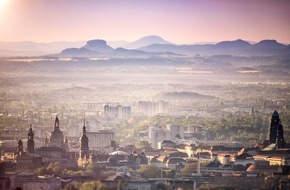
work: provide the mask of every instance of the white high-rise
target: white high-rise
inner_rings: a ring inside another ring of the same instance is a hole
[[[166,126],[170,133],[170,138],[172,139],[179,138],[184,139],[184,126],[176,125],[169,125],[169,124]]]
[[[166,129],[161,127],[162,126],[149,126],[149,137],[152,148],[153,148],[157,149],[158,147],[158,142],[162,142],[164,140],[170,140],[170,134],[169,130]]]

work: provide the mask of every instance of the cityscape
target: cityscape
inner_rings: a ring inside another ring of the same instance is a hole
[[[289,33],[290,2],[286,0],[275,2],[268,0],[238,1],[222,0],[218,2],[210,0],[152,1],[86,1],[68,0],[58,1],[36,0],[18,1],[0,0],[0,45],[0,190],[231,190],[242,189],[285,190],[290,189],[290,39]]]

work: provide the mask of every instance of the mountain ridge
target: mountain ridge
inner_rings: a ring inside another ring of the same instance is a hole
[[[269,56],[286,54],[290,55],[290,44],[287,45],[280,43],[273,39],[266,39],[252,44],[247,41],[240,39],[229,41],[223,41],[212,44],[175,44],[165,40],[161,36],[152,35],[150,36],[146,36],[124,46],[119,49],[115,49],[110,46],[107,41],[100,39],[90,40],[86,42],[70,43],[63,42],[43,43],[36,43],[28,41],[20,42],[0,42],[0,50],[1,48],[0,56],[5,56],[8,54],[17,54],[19,56],[24,56],[26,52],[28,56],[39,56],[43,55],[66,56],[72,56],[87,57],[103,55],[104,56],[115,56],[127,58],[133,55],[135,57],[147,57],[154,56],[157,54],[165,53],[174,55],[175,54],[191,56],[201,55],[202,56],[225,55],[238,56]],[[132,44],[136,46],[147,44],[148,45],[133,49],[126,48],[126,46]],[[50,44],[58,44],[56,53],[50,48]],[[63,43],[68,45],[68,47],[64,47]],[[41,48],[41,45],[46,46]]]
[[[130,49],[138,49],[138,48],[152,44],[172,44],[171,42],[167,41],[161,37],[156,35],[152,35],[148,36],[145,36],[135,41],[124,46],[123,48]]]

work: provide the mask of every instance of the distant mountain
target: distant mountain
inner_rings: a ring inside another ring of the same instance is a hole
[[[182,91],[184,92],[167,92],[159,94],[156,98],[161,100],[168,101],[201,101],[205,101],[219,99],[216,97],[207,95],[203,95],[198,93],[192,92],[188,92]]]
[[[110,55],[113,57],[124,58],[146,58],[151,56],[153,54],[151,53],[146,52],[139,50],[133,50],[121,48],[117,48],[117,49],[113,51]]]
[[[87,42],[86,45],[81,48],[84,48],[88,50],[97,52],[101,53],[108,54],[114,51],[114,49],[112,47],[108,46],[106,41],[104,40],[91,40]]]
[[[124,47],[124,48],[129,49],[136,49],[146,46],[154,44],[171,44],[171,43],[158,36],[154,35],[150,35],[152,36],[147,36],[143,37],[140,39],[125,46]]]
[[[123,58],[145,58],[154,56],[157,57],[163,57],[188,56],[207,56],[224,55],[246,57],[265,56],[265,57],[281,55],[286,56],[290,56],[290,46],[280,43],[275,40],[263,40],[257,43],[251,44],[248,42],[240,39],[231,41],[224,41],[214,44],[202,44],[180,45],[173,44],[158,36],[146,36],[132,43],[130,43],[121,48],[113,49],[106,41],[101,39],[91,40],[87,42],[58,42],[46,43],[24,42],[0,42],[0,56],[40,56],[44,55],[57,56],[84,57],[90,57],[101,56]],[[128,43],[124,41],[119,41],[118,43],[110,42],[110,44],[119,45]]]
[[[253,47],[257,48],[270,49],[283,49],[287,47],[287,46],[281,43],[279,43],[275,40],[263,40],[255,44],[253,44]]]
[[[245,41],[241,40],[236,40],[234,41],[226,41],[220,42],[216,44],[192,45],[185,45],[163,44],[154,44],[147,46],[139,48],[139,50],[150,52],[171,52],[175,53],[188,55],[192,56],[197,55],[205,56],[220,55],[244,56],[269,56],[285,54],[290,54],[289,48],[285,45],[281,44],[274,40],[264,40],[253,45]]]
[[[59,56],[64,57],[95,57],[101,55],[100,53],[86,49],[87,48],[66,48],[68,49],[64,49],[59,55]]]
[[[76,42],[67,42],[61,41],[46,43],[40,43],[28,41],[22,41],[20,42],[0,42],[0,56],[36,56],[48,54],[57,53],[68,47],[80,47],[82,46],[86,43],[82,41]]]
[[[220,42],[215,45],[215,48],[235,48],[233,49],[242,48],[246,48],[251,46],[252,45],[248,42],[240,39],[233,41],[224,41]]]

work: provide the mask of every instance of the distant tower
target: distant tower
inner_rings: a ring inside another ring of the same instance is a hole
[[[27,147],[27,153],[34,153],[34,134],[32,130],[32,126],[31,124],[29,130],[28,134]]]
[[[65,150],[69,150],[69,144],[67,136],[65,139],[64,148]]]
[[[59,129],[59,120],[57,116],[56,115],[55,122],[55,129]]]
[[[48,137],[46,135],[45,142],[45,147],[48,147],[49,141]]]
[[[18,141],[18,148],[17,152],[18,156],[24,155],[23,154],[23,143],[21,139]]]
[[[89,140],[87,136],[86,135],[85,118],[84,120],[83,133],[80,139],[80,158],[82,159],[86,158],[87,160],[89,157],[89,145],[88,147]]]
[[[281,123],[278,127],[277,132],[276,144],[277,148],[285,148],[285,142],[283,132],[283,127]]]
[[[270,144],[276,144],[277,148],[284,148],[285,146],[285,142],[283,132],[283,127],[280,120],[278,112],[277,113],[276,109],[272,115],[270,127],[270,134],[269,136]]]

